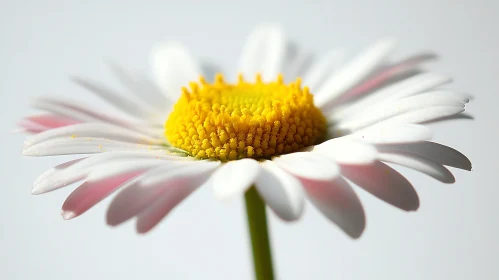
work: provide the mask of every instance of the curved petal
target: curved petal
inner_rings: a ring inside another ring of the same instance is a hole
[[[161,145],[164,141],[121,127],[110,124],[102,123],[82,123],[73,125],[52,129],[36,135],[32,137],[25,142],[25,149],[46,141],[58,138],[73,138],[90,137],[114,140],[119,141],[147,145]]]
[[[85,106],[78,104],[66,101],[59,100],[50,98],[36,98],[32,103],[32,107],[49,112],[54,114],[63,116],[82,122],[96,122],[96,121],[114,124],[120,126],[124,127],[128,127],[132,124],[129,121],[112,116],[101,113],[91,109],[90,110],[90,106]]]
[[[336,126],[341,129],[357,130],[384,120],[388,119],[416,110],[429,108],[437,106],[446,106],[459,107],[463,108],[465,103],[469,100],[466,96],[458,93],[446,91],[434,91],[404,98],[398,100],[387,102],[383,102],[351,116],[341,121]]]
[[[152,107],[157,110],[162,111],[169,110],[172,105],[171,101],[167,99],[163,92],[159,89],[157,85],[142,75],[138,73],[134,73],[113,61],[108,63],[112,71],[123,86],[127,88],[132,93],[136,95],[136,97],[146,102],[148,106]]]
[[[273,162],[277,164],[281,168],[297,177],[313,180],[331,180],[339,176],[339,167],[334,160],[316,153],[306,152],[299,152],[288,154],[273,158]]]
[[[336,49],[332,49],[319,59],[315,63],[311,65],[310,70],[306,74],[303,79],[303,85],[308,86],[311,90],[312,93],[315,93],[319,88],[327,77],[329,75],[338,69],[342,63],[345,55],[343,50]]]
[[[408,58],[402,61],[387,67],[378,73],[371,77],[370,77],[347,92],[337,99],[335,103],[338,104],[338,101],[344,102],[353,98],[357,98],[362,95],[367,94],[378,88],[385,85],[395,78],[399,77],[404,74],[415,70],[422,63],[436,58],[436,55],[432,53],[421,53]]]
[[[465,155],[450,147],[437,143],[425,141],[426,142],[422,142],[403,144],[399,144],[377,145],[378,151],[386,153],[400,153],[398,152],[408,153],[427,158],[432,161],[440,164],[470,171],[472,170],[472,163]]]
[[[193,161],[191,162],[183,162],[179,163],[184,167],[170,170],[170,166],[165,166],[166,170],[161,168],[156,170],[150,174],[145,178],[141,180],[141,185],[144,187],[152,187],[159,184],[163,182],[178,180],[192,181],[199,175],[207,173],[211,173],[215,168],[219,167],[221,163],[217,161]],[[165,172],[167,169],[170,172]]]
[[[94,178],[100,177],[104,177],[108,174],[114,174],[114,169],[98,169],[98,167],[104,164],[112,163],[118,161],[154,159],[158,157],[164,160],[163,164],[167,164],[167,161],[185,160],[184,158],[174,157],[164,157],[163,153],[158,153],[147,151],[134,151],[130,152],[108,152],[90,156],[86,158],[75,160],[56,167],[51,169],[44,173],[35,180],[32,192],[34,194],[39,194],[51,191],[63,187],[81,180],[85,179],[92,170],[94,173]]]
[[[348,117],[352,114],[363,111],[375,104],[399,99],[405,97],[430,90],[451,81],[451,78],[434,73],[423,73],[418,75],[417,75],[380,89],[357,101],[343,105],[344,106],[335,107],[328,119],[337,122]]]
[[[154,227],[175,207],[199,187],[201,183],[184,182],[174,181],[168,184],[168,189],[162,194],[158,198],[153,204],[143,211],[137,216],[136,229],[138,233],[146,233]]]
[[[434,120],[454,115],[458,114],[465,111],[464,106],[435,106],[427,108],[421,109],[409,112],[394,117],[383,122],[398,123],[423,123]]]
[[[260,72],[265,80],[274,80],[282,70],[286,54],[287,41],[283,31],[279,26],[266,24],[257,27],[248,37],[243,49],[239,64],[239,72],[248,78],[253,77]]]
[[[285,79],[288,78],[288,81],[293,81],[297,77],[302,77],[305,72],[312,62],[313,60],[313,54],[297,47],[295,44],[290,43],[287,45],[292,45],[288,49],[295,47],[294,53],[284,60],[287,60],[284,66],[282,71]],[[304,84],[307,85],[309,84]]]
[[[44,126],[45,130],[72,125],[80,123],[80,122],[71,118],[63,116],[50,114],[45,114],[47,115],[42,115],[32,116],[25,118],[26,121],[39,125]]]
[[[314,146],[313,151],[324,155],[332,158],[340,164],[370,164],[376,160],[377,160],[377,152],[375,148],[371,144],[354,139],[349,139],[346,137],[341,137],[329,140],[318,145]]]
[[[423,157],[418,156],[405,153],[381,153],[379,156],[381,161],[389,162],[401,165],[419,171],[440,181],[444,183],[454,183],[455,179],[451,172],[446,168],[442,165],[434,162],[430,160]]]
[[[394,48],[396,42],[392,39],[385,39],[377,42],[370,46],[336,73],[327,80],[324,84],[317,92],[315,102],[316,106],[321,107],[333,100],[368,76],[382,64]]]
[[[161,43],[154,47],[151,52],[150,58],[155,78],[157,83],[167,96],[171,103],[175,103],[181,93],[181,87],[188,86],[189,82],[196,81],[202,73],[201,66],[183,45],[177,42]]]
[[[260,165],[262,165],[261,171],[256,181],[256,188],[267,205],[282,219],[286,221],[290,221],[297,220],[302,215],[304,206],[304,195],[301,183],[294,177],[277,167],[276,164],[270,161],[266,161]]]
[[[399,143],[407,143],[423,141],[431,139],[432,133],[430,129],[424,126],[416,124],[378,124],[358,131],[345,137],[350,137],[359,138],[365,141],[372,143],[380,144]]]
[[[365,227],[365,216],[363,208],[359,199],[349,184],[341,176],[332,181],[320,181],[302,180],[303,185],[307,193],[310,200],[315,206],[320,211],[330,220],[336,224],[346,233],[353,238],[359,238]]]
[[[68,196],[62,207],[62,217],[67,220],[79,216],[105,198],[125,183],[143,172],[144,171],[133,171],[131,172],[122,172],[121,174],[111,177],[99,180],[87,181],[80,186]]]
[[[113,198],[107,210],[106,219],[107,224],[113,226],[117,226],[127,221],[142,212],[150,206],[163,194],[169,189],[167,188],[162,188],[163,184],[159,184],[153,187],[147,188],[142,187],[140,184],[141,179],[146,178],[148,171],[130,181],[123,186],[121,191]]]
[[[121,93],[111,89],[104,85],[98,82],[87,79],[77,77],[73,77],[73,81],[79,85],[98,95],[100,97],[122,111],[140,119],[148,119],[151,115],[152,108],[143,103],[141,99],[128,97]]]
[[[151,145],[137,144],[119,141],[100,138],[92,138],[61,138],[51,139],[23,149],[22,154],[25,156],[44,156],[61,155],[84,154],[90,154],[115,151],[125,151],[148,150],[164,150],[168,148],[158,145]]]
[[[342,166],[342,175],[375,196],[394,206],[407,211],[413,211],[419,209],[419,198],[416,191],[408,180],[399,173],[385,164],[378,161],[371,165],[357,165],[359,166],[350,165]]]
[[[229,161],[216,170],[212,177],[212,182],[214,191],[217,198],[221,200],[226,200],[231,198],[238,194],[243,194],[255,181],[260,171],[260,166],[258,162],[252,159],[242,159],[235,161]]]

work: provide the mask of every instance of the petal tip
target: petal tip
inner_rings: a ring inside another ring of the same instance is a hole
[[[68,220],[72,219],[76,217],[76,213],[72,211],[68,211],[62,210],[61,212],[61,216],[62,216],[64,220]]]

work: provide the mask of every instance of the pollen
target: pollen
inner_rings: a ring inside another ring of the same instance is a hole
[[[258,73],[254,82],[247,82],[240,74],[236,83],[226,83],[222,75],[218,74],[213,83],[207,83],[204,77],[200,77],[199,82],[191,82],[188,87],[183,87],[181,96],[175,105],[165,125],[165,137],[174,147],[184,150],[192,156],[202,159],[214,159],[224,161],[246,158],[267,158],[296,151],[319,142],[325,134],[327,126],[325,118],[320,110],[314,105],[313,96],[307,87],[302,87],[300,79],[288,84],[284,83],[283,76],[279,75],[275,81],[263,82],[261,77]]]

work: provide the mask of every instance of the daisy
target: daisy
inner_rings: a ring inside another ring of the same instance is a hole
[[[115,116],[79,103],[43,97],[34,101],[33,106],[47,113],[28,117],[20,123],[25,130],[35,134],[24,143],[23,156],[43,156],[85,154],[89,156],[64,163],[45,172],[34,183],[33,194],[41,194],[78,182],[83,182],[68,197],[61,208],[64,219],[74,219],[115,191],[120,190],[112,200],[107,213],[107,224],[115,226],[136,217],[136,230],[142,234],[152,229],[180,202],[200,187],[212,187],[217,198],[224,201],[245,194],[253,245],[268,249],[268,238],[259,239],[257,235],[266,235],[265,205],[284,221],[298,220],[303,213],[305,198],[347,234],[355,238],[360,236],[365,226],[364,211],[358,198],[351,186],[352,182],[375,196],[403,210],[412,211],[419,207],[419,199],[410,182],[386,163],[391,163],[415,169],[444,183],[452,183],[456,180],[445,165],[471,171],[471,163],[463,154],[449,147],[430,141],[432,131],[423,124],[463,117],[462,113],[469,98],[467,94],[438,88],[452,80],[447,76],[419,70],[421,64],[435,58],[432,53],[422,53],[394,63],[387,60],[395,45],[395,40],[385,39],[374,43],[353,58],[344,62],[344,54],[335,48],[314,62],[309,53],[293,45],[278,26],[263,25],[256,28],[249,36],[242,52],[237,74],[225,79],[220,73],[211,82],[196,59],[179,43],[160,44],[152,50],[151,61],[156,83],[114,64],[110,67],[128,94],[110,88],[89,79],[75,78],[75,82],[94,93],[123,112],[124,116]]]

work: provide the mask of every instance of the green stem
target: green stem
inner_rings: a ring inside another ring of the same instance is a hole
[[[273,280],[274,278],[271,253],[268,230],[265,204],[260,197],[254,186],[245,193],[245,199],[247,215],[252,247],[254,268],[256,280]]]

